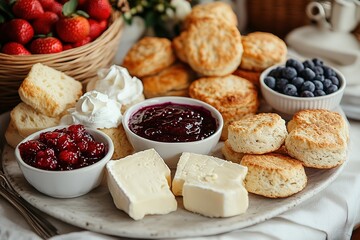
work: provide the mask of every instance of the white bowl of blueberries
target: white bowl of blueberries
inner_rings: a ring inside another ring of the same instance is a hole
[[[336,69],[326,65],[321,60],[317,58],[301,61],[290,57],[285,64],[275,65],[263,71],[260,77],[260,85],[262,94],[265,100],[272,108],[281,113],[292,115],[300,110],[309,109],[322,109],[333,110],[339,106],[346,86],[346,81],[344,75]]]

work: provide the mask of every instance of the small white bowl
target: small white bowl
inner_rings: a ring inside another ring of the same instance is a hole
[[[15,149],[15,155],[19,166],[26,180],[35,188],[40,192],[49,196],[57,198],[71,198],[83,195],[95,188],[100,184],[104,175],[106,163],[110,160],[114,150],[114,146],[112,140],[104,133],[98,130],[85,128],[95,139],[96,141],[101,142],[108,146],[108,151],[104,158],[97,162],[91,165],[73,170],[59,171],[55,171],[45,170],[33,167],[23,161],[20,155],[19,147],[21,143],[39,138],[40,133],[68,127],[64,125],[45,129],[32,134],[19,143]]]
[[[223,120],[220,112],[210,105],[201,101],[195,99],[184,97],[159,97],[145,100],[129,108],[125,113],[123,117],[123,125],[128,138],[130,142],[136,151],[140,151],[152,148],[154,148],[164,160],[167,165],[171,168],[176,168],[177,163],[182,152],[189,152],[201,154],[206,154],[210,153],[219,141],[223,125]],[[129,127],[129,121],[133,114],[144,107],[161,104],[169,102],[196,106],[200,106],[210,111],[217,123],[217,129],[215,133],[208,137],[202,140],[190,142],[160,142],[147,139],[140,136],[131,131]]]
[[[298,97],[290,96],[277,92],[266,85],[264,82],[265,77],[274,69],[282,65],[275,65],[263,71],[260,76],[260,86],[262,95],[265,100],[269,105],[271,107],[277,111],[288,115],[292,115],[300,110],[309,109],[322,109],[333,110],[340,105],[341,100],[343,96],[346,85],[346,81],[344,75],[336,69],[332,68],[336,73],[339,77],[340,87],[337,91],[328,95],[323,96],[311,97]]]

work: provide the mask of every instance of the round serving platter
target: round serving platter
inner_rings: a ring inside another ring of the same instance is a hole
[[[112,200],[111,196],[105,183],[89,193],[80,197],[69,199],[56,199],[42,194],[27,183],[15,159],[14,149],[5,143],[2,156],[4,171],[14,189],[27,201],[32,205],[42,211],[67,223],[89,230],[106,234],[125,237],[152,239],[182,237],[193,237],[218,234],[246,227],[266,220],[276,216],[292,208],[316,195],[334,181],[343,169],[345,164],[336,168],[328,170],[324,170],[306,169],[308,180],[308,184],[304,190],[290,197],[281,199],[271,199],[251,194],[249,194],[249,207],[246,213],[234,217],[224,218],[208,218],[185,210],[182,204],[182,199],[178,198],[178,210],[166,215],[157,215],[147,216],[143,219],[138,221],[133,220],[126,214],[116,208]],[[212,153],[216,156],[222,157],[220,149],[223,143],[219,143]]]

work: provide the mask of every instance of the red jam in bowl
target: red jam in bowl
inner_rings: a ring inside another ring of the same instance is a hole
[[[215,133],[217,129],[217,124],[216,120],[208,110],[200,106],[181,104],[168,102],[162,104],[147,106],[140,109],[131,116],[129,120],[129,126],[130,130],[139,136],[151,140],[162,142],[191,142],[204,139]]]
[[[95,140],[91,134],[87,132],[83,125],[70,125],[69,127],[41,133],[38,139],[27,141],[19,145],[19,152],[24,162],[36,168],[47,170],[61,171],[81,168],[95,163],[102,159],[107,154],[107,147],[104,143],[95,141]]]

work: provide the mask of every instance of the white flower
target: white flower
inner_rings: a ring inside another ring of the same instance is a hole
[[[175,19],[179,20],[180,21],[184,20],[187,15],[191,12],[191,6],[189,2],[185,0],[171,0],[171,4],[175,9]]]

